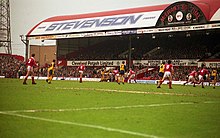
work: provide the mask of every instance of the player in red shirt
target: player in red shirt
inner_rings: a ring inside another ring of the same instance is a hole
[[[82,80],[83,72],[85,69],[85,67],[83,63],[78,67],[78,68],[80,75],[80,83],[82,83]]]
[[[128,74],[129,78],[128,76],[128,83],[131,83],[131,79],[134,79],[135,83],[137,83],[136,80],[136,75],[135,71],[131,70],[133,69],[131,67]]]
[[[184,85],[185,85],[190,82],[193,83],[193,87],[195,87],[195,83],[196,83],[195,77],[197,76],[197,73],[195,69],[189,74],[189,77],[187,81],[187,82],[184,83]]]
[[[29,75],[31,75],[32,80],[32,84],[36,84],[34,80],[34,72],[33,68],[38,66],[36,63],[34,56],[35,58],[35,54],[32,54],[31,58],[29,58],[26,64],[27,66],[27,73],[23,82],[23,84],[28,84],[26,82]]]
[[[164,71],[164,75],[162,79],[161,81],[160,79],[160,82],[157,87],[158,88],[162,88],[160,87],[162,83],[163,83],[165,79],[168,79],[169,81],[169,89],[172,89],[171,84],[172,86],[172,75],[174,72],[173,65],[171,64],[171,60],[168,60],[168,64],[165,64]]]
[[[113,74],[115,78],[114,78],[116,82],[118,82],[119,76],[119,71],[116,67],[113,71]]]
[[[204,88],[204,84],[203,84],[206,79],[206,75],[209,75],[209,72],[206,68],[205,64],[202,64],[202,68],[198,73],[199,77],[199,81],[198,84],[200,84],[201,82],[202,88]]]

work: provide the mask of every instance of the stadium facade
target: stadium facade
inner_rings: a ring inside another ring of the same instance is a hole
[[[131,42],[134,38],[139,39],[143,38],[146,41],[150,41],[156,37],[162,37],[159,41],[162,42],[156,42],[155,47],[160,46],[163,41],[163,37],[180,36],[175,39],[180,39],[186,36],[204,37],[209,36],[210,41],[216,41],[220,34],[220,2],[217,0],[191,0],[187,1],[180,1],[170,4],[151,6],[120,10],[86,14],[62,16],[58,16],[46,19],[39,23],[30,30],[26,36],[28,41],[35,40],[56,40],[57,48],[56,55],[59,63],[63,65],[66,64],[69,66],[78,66],[82,61],[88,66],[101,66],[105,65],[110,66],[117,66],[122,60],[126,60],[129,64],[144,64],[150,66],[160,64],[163,60],[144,60],[140,58],[136,59],[131,59],[132,48],[136,49],[135,44]],[[107,39],[114,40],[119,39],[127,44],[129,53],[124,59],[116,60],[114,58],[105,60],[87,59],[78,59],[74,58],[74,51],[79,51],[82,49],[101,43],[104,45],[103,50],[105,50],[105,46],[108,46],[109,42],[104,43]],[[174,65],[184,65],[188,66],[197,64],[198,59],[174,59]],[[208,64],[220,67],[220,60],[212,60]],[[219,45],[216,43],[212,45]],[[180,40],[176,40],[175,43]]]

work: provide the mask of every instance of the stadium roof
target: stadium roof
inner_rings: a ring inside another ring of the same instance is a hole
[[[133,29],[155,28],[172,26],[187,25],[194,25],[207,24],[212,22],[216,22],[220,21],[220,4],[219,0],[194,0],[190,1],[180,1],[175,3],[162,5],[151,6],[135,8],[119,10],[103,12],[83,14],[76,15],[58,16],[53,17],[46,19],[39,23],[35,26],[28,32],[27,37],[32,37],[39,38],[36,36],[44,36],[44,38],[53,39],[59,38],[59,36],[53,36],[55,35],[74,34],[87,32],[98,32],[102,36],[103,31],[112,31],[131,30],[130,32],[134,33],[139,31]],[[63,36],[60,37],[63,38]]]

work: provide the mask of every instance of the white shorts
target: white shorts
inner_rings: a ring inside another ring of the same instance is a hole
[[[189,76],[188,81],[195,81],[195,80],[194,76]]]
[[[203,76],[201,75],[197,76],[199,77],[199,80],[203,80]]]
[[[81,70],[79,70],[79,73],[83,74],[83,71]]]
[[[27,67],[27,71],[29,71],[33,72],[33,67],[29,66]]]
[[[171,76],[171,72],[165,71],[167,72],[165,72],[163,77],[165,78],[169,78]]]

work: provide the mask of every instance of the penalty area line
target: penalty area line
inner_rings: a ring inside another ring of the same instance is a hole
[[[81,123],[65,121],[63,121],[51,119],[39,117],[35,117],[26,115],[17,114],[13,113],[5,112],[0,111],[0,114],[8,115],[13,116],[20,117],[24,118],[37,120],[49,122],[56,123],[64,124],[69,125],[73,125],[83,127],[99,129],[112,132],[116,132],[126,134],[132,135],[145,137],[150,138],[159,138],[159,137],[154,135],[150,135],[142,133],[131,131],[119,129],[107,127],[96,125]]]

